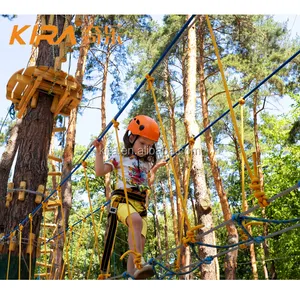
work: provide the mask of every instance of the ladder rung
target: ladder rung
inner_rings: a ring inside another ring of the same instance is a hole
[[[34,274],[34,277],[46,277],[51,275],[51,273],[42,273],[38,274]]]
[[[56,161],[61,163],[62,161],[62,159],[58,157],[56,157],[52,155],[48,155],[48,159]]]
[[[53,253],[53,249],[48,249],[50,250],[41,250],[40,253],[42,254]]]
[[[46,264],[42,262],[36,262],[37,267],[38,266],[42,266],[51,268],[52,266],[52,264]]]
[[[51,207],[47,207],[45,210],[45,212],[51,212],[56,211],[57,207],[53,206]]]
[[[46,223],[41,223],[41,226],[44,227],[52,228],[56,228],[57,225],[56,224]]]
[[[47,241],[48,239],[49,238],[39,237],[39,241]]]
[[[60,176],[63,174],[60,172],[50,172],[49,171],[48,176]]]
[[[55,127],[53,130],[53,132],[61,132],[66,131],[66,127]]]
[[[62,205],[62,201],[59,199],[55,200],[48,200],[47,205],[48,203],[47,207],[51,207],[60,206]]]

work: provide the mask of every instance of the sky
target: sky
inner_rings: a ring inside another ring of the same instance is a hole
[[[161,1],[142,2],[138,5],[133,0],[108,2],[76,1],[72,2],[53,0],[49,2],[41,1],[1,1],[0,9],[2,13],[19,14],[18,18],[11,22],[5,19],[0,18],[0,47],[1,51],[0,78],[0,119],[6,115],[11,102],[6,99],[6,84],[10,77],[17,71],[26,67],[31,49],[30,45],[22,46],[18,45],[8,46],[10,34],[13,24],[24,25],[34,25],[36,14],[75,13],[79,14],[96,13],[102,14],[111,13],[116,14],[121,13],[126,14],[147,13],[159,20],[163,14],[208,13],[212,14],[223,13],[238,13],[251,14],[255,13],[268,14],[276,14],[276,20],[283,22],[288,21],[288,25],[291,30],[291,38],[300,33],[300,15],[294,14],[300,12],[299,7],[300,1],[285,0],[280,6],[273,1],[266,0],[238,1],[233,0],[225,1],[172,1],[172,5]],[[285,280],[282,293],[275,288],[282,285],[278,282],[256,282],[247,282],[247,286],[235,281],[223,283],[209,282],[197,282],[197,290],[193,282],[163,281],[163,287],[156,281],[145,281],[138,284],[146,289],[150,287],[164,288],[163,294],[157,290],[140,294],[144,300],[163,295],[176,299],[192,295],[203,298],[211,297],[211,290],[214,297],[226,299],[227,290],[230,297],[232,297],[231,291],[236,292],[246,300],[252,298],[259,291],[260,298],[267,296],[273,299],[282,299],[285,291],[292,291],[295,286]],[[99,110],[86,110],[83,116],[78,118],[77,135],[76,142],[83,145],[89,145],[91,135],[97,136],[100,132],[101,123]],[[55,282],[55,293],[63,289],[73,299],[86,298],[89,293],[93,292],[99,295],[101,286],[98,281],[80,282],[64,282]],[[125,290],[129,292],[127,287],[115,289],[113,281],[106,282],[105,290],[117,296],[124,298]],[[116,105],[109,105],[110,93],[107,93],[107,102],[110,108],[108,113],[107,120],[111,120],[118,111]],[[254,288],[252,292],[240,294],[241,288]],[[43,300],[53,298],[53,293],[43,293]],[[27,282],[22,288],[29,288],[35,282]],[[119,119],[120,122],[128,112],[129,106],[123,113]],[[28,41],[30,30],[24,35],[24,39]],[[23,299],[25,299],[24,289],[19,289]],[[65,63],[62,68],[66,71],[69,63]],[[14,296],[18,296],[18,289],[14,289]],[[70,74],[74,74],[74,65],[72,65]],[[127,281],[118,281],[119,287]],[[92,106],[99,106],[99,102],[95,101]],[[287,100],[281,99],[284,107]],[[40,287],[47,282],[39,282]],[[48,288],[49,282],[43,287]]]

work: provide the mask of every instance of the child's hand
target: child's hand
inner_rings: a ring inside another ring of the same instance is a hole
[[[102,152],[104,148],[104,146],[103,141],[100,141],[100,143],[97,139],[95,140],[94,140],[92,144],[95,146],[97,154],[98,153],[102,153]]]

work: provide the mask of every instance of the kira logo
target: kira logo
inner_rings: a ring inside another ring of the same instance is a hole
[[[40,28],[41,32],[47,32],[47,34],[38,34],[38,25],[34,25],[32,31],[31,37],[28,43],[37,47],[42,40],[48,41],[48,45],[58,45],[64,40],[68,41],[71,46],[76,45],[75,28],[71,25],[67,26],[59,37],[58,34],[58,27],[54,25],[42,25]],[[101,36],[103,36],[103,30],[96,26],[89,26],[83,31],[85,32],[83,36],[84,41],[88,43],[93,43],[97,42],[97,44],[101,44]],[[14,45],[15,41],[22,45],[26,45],[26,43],[21,36],[31,25],[26,25],[20,28],[16,25],[14,25],[10,39],[9,45]],[[121,37],[116,35],[116,28],[109,28],[109,26],[104,26],[104,36],[103,41],[107,44],[111,43],[115,45],[116,41],[120,44],[122,44]]]

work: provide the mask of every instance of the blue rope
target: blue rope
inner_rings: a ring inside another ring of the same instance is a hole
[[[267,223],[282,224],[286,224],[300,221],[300,218],[285,220],[272,220],[261,218],[254,217],[248,216],[241,216],[242,219],[249,220],[259,221]]]

